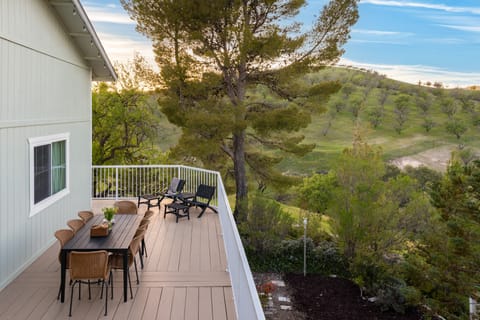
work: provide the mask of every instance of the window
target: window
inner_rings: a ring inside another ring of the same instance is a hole
[[[30,216],[32,216],[58,200],[68,193],[68,134],[61,134],[53,136],[43,137],[29,139],[30,148],[31,178],[31,197],[31,205]]]

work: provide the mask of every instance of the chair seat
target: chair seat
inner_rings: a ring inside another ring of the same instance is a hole
[[[148,194],[146,195],[142,195],[142,199],[143,198],[147,200],[153,200],[158,198],[160,196],[158,195],[152,194]]]

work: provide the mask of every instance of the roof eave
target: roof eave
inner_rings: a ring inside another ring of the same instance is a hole
[[[92,70],[92,81],[117,81],[117,76],[114,69],[92,24],[79,0],[50,0],[49,2],[55,10],[73,41],[81,52],[83,57]]]

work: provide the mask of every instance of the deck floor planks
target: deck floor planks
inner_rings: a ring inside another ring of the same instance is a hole
[[[49,310],[52,306],[53,304],[57,302],[56,297],[51,294],[52,289],[49,289],[44,295],[35,308],[34,311],[31,312],[29,316],[24,319],[29,320],[37,320],[42,318]]]
[[[214,219],[214,216],[210,214],[205,217],[208,219],[208,224],[209,230],[208,232],[210,248],[210,256],[211,262],[210,260],[211,269],[214,270],[221,270],[220,254],[219,247],[217,231]]]
[[[127,318],[129,320],[136,320],[143,319],[144,311],[148,299],[150,288],[140,287],[137,291],[135,297],[134,295],[133,304]]]
[[[35,309],[36,309],[39,304],[43,299],[48,292],[48,288],[39,288],[33,295],[29,300],[28,303],[24,304],[22,308],[15,314],[15,317],[19,319],[25,319],[29,317],[32,313],[36,313]]]
[[[147,268],[155,268],[159,263],[163,249],[165,245],[165,236],[167,232],[167,225],[164,221],[160,214],[155,214],[153,217],[153,223],[149,227],[147,231],[146,238],[147,248],[150,248],[150,253],[146,263]],[[149,246],[149,243],[151,246],[155,245],[155,248]]]
[[[129,315],[133,307],[135,300],[136,295],[137,296],[138,292],[138,288],[133,287],[135,288],[132,288],[133,294],[134,299],[131,299],[130,292],[128,292],[129,296],[127,302],[123,303],[123,293],[120,294],[119,298],[122,301],[115,305],[112,302],[112,307],[109,306],[109,311],[108,316],[112,315],[111,319],[120,320],[129,320]]]
[[[213,319],[218,320],[226,320],[227,312],[226,314],[225,300],[224,291],[222,287],[212,287],[212,303]]]
[[[18,295],[16,299],[10,304],[6,306],[6,307],[3,311],[0,317],[0,319],[15,319],[17,313],[21,311],[30,300],[34,294],[40,288],[36,287],[31,290],[22,290],[22,293]]]
[[[201,224],[200,245],[200,271],[207,271],[211,270],[210,257],[210,246],[208,232],[209,228],[207,223],[203,223]]]
[[[224,292],[225,302],[226,309],[227,319],[236,319],[235,307],[234,303],[234,299],[233,294],[232,287],[225,287],[223,288]]]
[[[201,233],[201,229],[198,223],[196,223],[194,228],[192,228],[192,235],[191,233],[192,240],[191,238],[190,263],[189,270],[192,271],[200,271],[200,253],[202,245],[199,239],[200,239]]]
[[[171,314],[171,319],[183,319],[185,318],[186,298],[186,288],[182,287],[183,288],[174,288],[174,292],[172,305]]]
[[[171,313],[174,294],[174,288],[172,287],[164,287],[162,290],[162,299],[161,299],[159,304],[158,305],[158,312],[156,315],[156,319],[162,320],[167,319],[172,319],[171,317]],[[155,319],[155,315],[154,317],[152,313],[152,317],[149,317],[149,319]]]
[[[190,288],[186,288],[186,305],[185,316],[185,320],[198,320],[199,296],[199,288],[197,287],[188,287]]]
[[[167,271],[171,272],[180,270],[179,268],[182,246],[183,241],[185,238],[185,232],[188,221],[183,219],[181,219],[175,227],[175,231],[176,229],[174,240],[171,244],[171,251]]]
[[[168,224],[168,228],[167,228],[164,240],[164,244],[162,248],[161,257],[156,268],[156,271],[167,271],[170,258],[172,251],[173,242],[175,241],[175,236],[177,229],[171,224],[175,224],[175,222],[172,215],[172,218],[174,220],[168,221],[172,223],[165,222]],[[168,219],[170,218],[171,214],[165,218]]]
[[[189,271],[190,267],[190,263],[191,259],[190,259],[192,252],[191,253],[192,239],[192,233],[193,223],[188,223],[185,228],[184,237],[182,241],[181,253],[180,258],[178,271],[181,272],[185,272]]]
[[[216,219],[215,222],[218,234],[217,234],[219,246],[220,262],[221,266],[221,270],[226,270],[227,268],[227,263],[225,247],[224,240],[223,232],[220,223],[220,219]]]
[[[136,284],[135,268],[130,269],[134,297],[133,301],[128,290],[128,302],[123,302],[122,271],[114,271],[114,299],[108,301],[108,316],[104,317],[104,300],[99,300],[100,286],[92,284],[92,299],[88,300],[87,286],[82,284],[82,298],[79,302],[77,287],[74,292],[72,319],[163,319],[179,320],[184,319],[236,319],[235,308],[229,275],[226,271],[226,258],[218,215],[208,209],[201,219],[197,219],[199,210],[192,208],[191,220],[181,219],[175,224],[175,216],[169,215],[163,220],[163,206],[160,211],[155,208],[145,239],[149,257],[144,257],[145,266],[143,270],[139,268],[140,285]],[[60,277],[60,266],[58,260],[58,243],[55,243],[17,278],[10,285],[0,292],[0,319],[67,319],[70,300],[70,289],[67,284],[65,303],[60,303],[56,298],[58,292]],[[100,213],[102,207],[110,206],[113,202],[104,202],[94,205],[94,212]],[[143,214],[146,207],[139,209],[139,214]]]
[[[154,319],[156,318],[159,307],[160,302],[164,300],[164,293],[165,288],[151,288],[149,291],[148,298],[146,302],[144,311],[143,312],[143,318],[141,319]],[[163,298],[161,301],[162,296]]]
[[[213,319],[212,306],[211,288],[207,287],[200,287],[199,290],[199,307],[198,312],[199,316],[199,320],[206,320]]]

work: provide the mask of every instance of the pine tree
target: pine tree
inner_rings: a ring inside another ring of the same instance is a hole
[[[276,150],[302,155],[312,150],[313,145],[301,144],[302,136],[293,134],[310,122],[309,109],[340,88],[337,83],[319,84],[307,90],[300,79],[301,75],[337,61],[349,36],[350,28],[358,19],[357,0],[332,0],[323,9],[311,31],[302,33],[299,23],[290,23],[304,4],[305,0],[178,0],[172,1],[122,0],[123,5],[137,23],[137,29],[152,39],[157,61],[161,69],[165,97],[161,102],[164,112],[171,122],[181,127],[183,132],[177,153],[194,155],[207,164],[228,169],[228,162],[233,163],[233,172],[236,188],[236,204],[235,213],[237,220],[244,220],[248,203],[247,167],[260,183],[285,180],[273,168],[282,158],[269,156],[263,151]],[[266,94],[265,98],[249,93],[253,90],[263,90]]]

